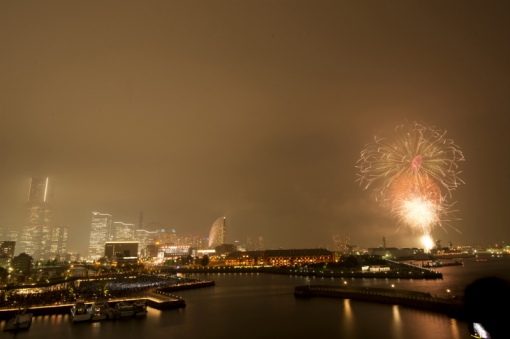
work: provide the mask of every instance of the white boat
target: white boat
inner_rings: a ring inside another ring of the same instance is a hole
[[[147,311],[146,300],[138,300],[133,304],[134,308],[134,312],[135,316],[145,316],[147,315]]]
[[[90,319],[93,321],[98,321],[103,320],[107,318],[106,307],[106,303],[102,301],[95,301],[88,309],[88,313],[92,314]]]
[[[83,300],[77,300],[75,305],[71,308],[71,318],[73,322],[86,321],[90,320],[92,315],[92,314],[87,311],[87,308]]]
[[[115,309],[117,313],[120,317],[126,317],[133,316],[135,313],[134,305],[129,303],[124,302],[120,302],[115,305]]]
[[[23,329],[27,329],[30,327],[33,315],[32,313],[25,314],[26,310],[26,309],[22,312],[18,311],[18,312],[14,318],[9,319],[6,323],[4,327],[4,331],[18,330]]]

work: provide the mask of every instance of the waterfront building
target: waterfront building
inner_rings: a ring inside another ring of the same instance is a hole
[[[223,255],[231,253],[236,251],[236,249],[235,245],[231,244],[221,244],[223,245],[216,246],[215,249],[215,253],[219,255]]]
[[[173,259],[177,259],[181,257],[190,255],[191,253],[191,247],[189,246],[172,246],[164,245],[158,247],[158,258]]]
[[[291,249],[285,250],[281,249],[277,250],[265,250],[265,258],[264,262],[269,265],[276,266],[285,266],[298,265],[298,266],[317,263],[324,263],[335,262],[335,257],[334,253],[328,250],[320,248],[314,249]]]
[[[231,266],[247,266],[260,265],[264,265],[265,251],[247,251],[243,252],[241,251],[237,251],[231,253],[226,256],[225,260],[225,264]]]
[[[226,218],[225,216],[217,219],[213,224],[210,231],[208,247],[211,248],[215,248],[215,247],[226,243]]]
[[[130,223],[117,222],[113,222],[113,230],[114,228],[113,237],[114,241],[130,241],[134,240],[135,229],[135,225]]]
[[[368,255],[375,255],[383,257],[386,259],[419,259],[428,258],[428,255],[425,255],[423,249],[413,248],[409,248],[381,247],[376,248],[368,248]]]
[[[137,258],[138,254],[138,245],[139,245],[137,241],[109,241],[104,243],[104,249],[105,257],[111,260],[118,258]]]
[[[49,178],[32,178],[29,189],[27,208],[27,219],[21,235],[20,246],[21,251],[33,256],[37,259],[49,257],[52,220],[52,206],[54,191],[54,181],[50,181]]]
[[[112,233],[112,216],[109,214],[104,214],[97,212],[92,212],[91,230],[90,237],[88,253],[88,259],[96,260],[104,256],[104,246],[105,242],[109,241]]]
[[[314,249],[290,249],[286,250],[282,249],[276,250],[254,251],[240,252],[241,251],[232,252],[225,257],[225,265],[260,265],[283,266],[292,266],[297,265],[299,266],[318,263],[326,263],[335,262],[336,258],[334,253],[328,250],[320,248]]]

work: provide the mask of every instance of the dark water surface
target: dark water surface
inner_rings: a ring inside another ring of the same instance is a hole
[[[126,339],[157,338],[316,338],[320,337],[341,338],[424,338],[469,338],[467,324],[444,315],[398,306],[339,299],[315,298],[305,300],[293,298],[293,286],[307,284],[306,277],[260,274],[231,274],[197,274],[198,277],[216,280],[216,286],[207,288],[177,292],[187,301],[186,309],[161,311],[150,308],[147,318],[91,323],[72,324],[67,315],[35,317],[31,327],[28,331],[15,333],[0,332],[3,338],[117,338]],[[478,263],[471,259],[465,261],[465,266],[444,267],[439,269],[444,275],[444,280],[347,279],[348,284],[359,286],[389,287],[394,283],[396,288],[428,292],[446,297],[448,288],[455,294],[461,294],[467,284],[480,277],[498,275],[510,280],[510,258],[489,260],[485,263]],[[337,278],[311,278],[311,284],[342,284],[344,280]]]

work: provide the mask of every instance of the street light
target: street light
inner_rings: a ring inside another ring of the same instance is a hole
[[[395,287],[393,283],[391,286],[393,289]]]
[[[450,289],[447,289],[448,297],[449,299],[450,297]]]

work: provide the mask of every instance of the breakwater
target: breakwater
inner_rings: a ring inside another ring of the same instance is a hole
[[[404,263],[387,260],[387,263],[390,268],[390,271],[376,272],[359,271],[351,268],[330,268],[326,266],[325,268],[286,267],[239,266],[222,266],[200,267],[182,267],[174,270],[174,272],[188,274],[189,273],[260,273],[305,276],[351,278],[378,278],[401,279],[442,279],[442,273],[430,269]]]
[[[171,286],[160,288],[154,292],[161,293],[166,293],[176,291],[192,289],[199,288],[214,286],[215,282],[212,280],[208,280],[206,281],[202,281],[193,283],[189,283],[179,284]]]
[[[463,318],[463,310],[464,306],[462,300],[449,298],[450,299],[434,297],[428,293],[404,290],[392,289],[374,288],[347,286],[315,285],[295,286],[294,293],[295,297],[301,298],[316,297],[314,296],[359,300],[364,301],[398,305],[447,314],[451,317],[459,318]]]

